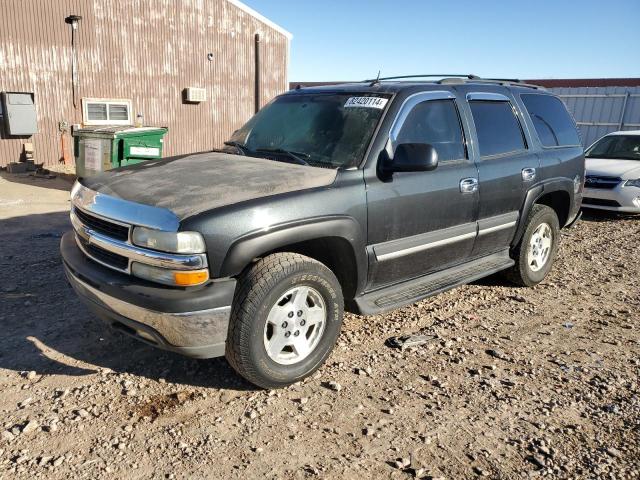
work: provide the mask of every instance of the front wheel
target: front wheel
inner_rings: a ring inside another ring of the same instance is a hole
[[[304,379],[321,366],[333,349],[341,328],[343,313],[343,299],[340,286],[334,274],[323,264],[308,257],[291,253],[278,253],[267,256],[254,264],[239,278],[237,294],[234,300],[226,349],[226,355],[229,362],[237,372],[251,382],[263,388],[280,388]]]
[[[512,257],[516,262],[512,269],[506,272],[507,278],[518,286],[533,286],[539,283],[546,277],[552,266],[559,246],[560,230],[558,218],[554,210],[547,206],[535,204],[532,209],[526,221],[525,231],[520,242],[512,252]]]

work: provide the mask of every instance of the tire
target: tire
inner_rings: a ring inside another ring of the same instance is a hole
[[[233,303],[225,356],[236,372],[255,385],[268,389],[285,387],[309,376],[321,366],[330,354],[340,333],[343,316],[344,302],[340,285],[333,272],[320,262],[299,254],[289,253],[277,253],[268,256],[251,265],[240,277]],[[324,327],[319,325],[324,314]],[[281,342],[290,342],[282,347]]]
[[[504,272],[507,279],[516,285],[531,287],[537,285],[544,279],[551,269],[558,249],[560,237],[560,230],[558,218],[554,210],[548,206],[535,204],[526,220],[525,231],[519,244],[512,250],[511,255],[516,263],[511,269]],[[536,236],[536,240],[541,239],[541,232],[546,230],[544,225],[548,226],[551,237],[547,258],[543,262],[539,252],[546,250],[532,247],[532,237]],[[537,257],[534,253],[538,253]]]

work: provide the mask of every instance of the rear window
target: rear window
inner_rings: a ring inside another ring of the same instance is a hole
[[[516,117],[510,102],[506,101],[489,101],[473,100],[470,104],[478,138],[480,156],[490,156],[524,150],[526,146],[519,121]]]
[[[555,97],[549,95],[529,94],[522,94],[521,98],[531,118],[539,138],[544,147],[573,146],[581,145],[581,142],[577,130],[574,123],[561,100]]]

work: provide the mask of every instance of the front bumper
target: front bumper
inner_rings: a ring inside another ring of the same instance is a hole
[[[227,279],[200,287],[186,289],[162,287],[103,267],[85,257],[76,244],[73,231],[62,236],[61,251],[66,276],[76,293],[95,315],[111,326],[140,340],[160,348],[196,358],[211,358],[224,355],[232,302],[236,283],[234,279]]]
[[[623,181],[613,189],[600,189],[584,188],[582,207],[586,208],[613,211],[624,213],[640,213],[640,188],[623,186],[625,181]]]

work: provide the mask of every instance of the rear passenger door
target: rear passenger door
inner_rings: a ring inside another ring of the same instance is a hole
[[[503,94],[488,92],[470,92],[466,96],[475,129],[473,153],[478,169],[479,193],[478,235],[471,256],[480,256],[496,252],[509,246],[518,224],[519,214],[526,192],[535,181],[539,164],[539,157],[530,150],[524,131],[524,122],[512,99]]]
[[[391,158],[397,145],[405,143],[429,143],[438,151],[439,163],[435,170],[423,172],[395,172],[391,178],[383,178],[378,175],[367,175],[368,228],[370,272],[368,289],[400,282],[462,262],[469,257],[476,237],[477,185],[477,169],[467,153],[464,131],[455,94],[447,91],[419,92],[407,98],[398,112],[390,131],[386,149]],[[465,181],[470,185],[463,191],[460,181]]]

